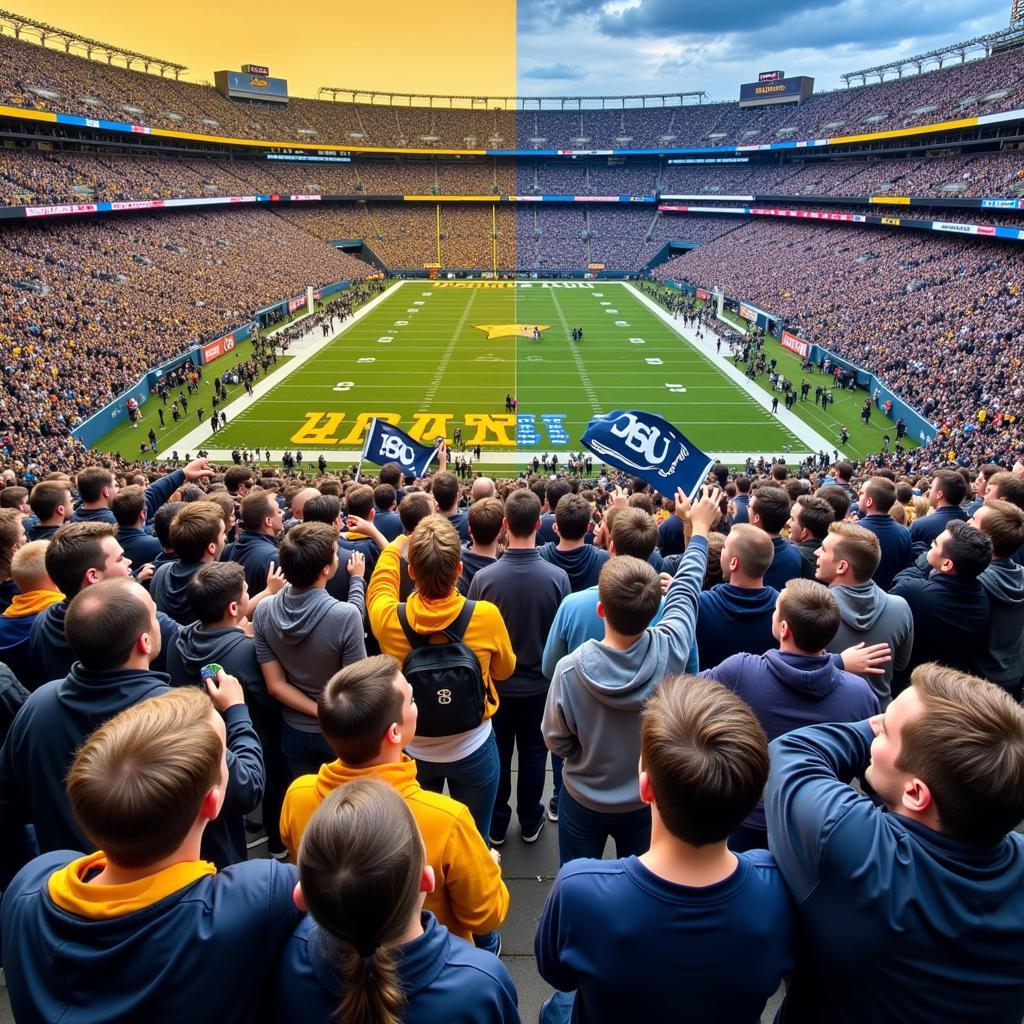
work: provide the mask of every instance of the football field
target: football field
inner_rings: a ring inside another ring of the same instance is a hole
[[[308,461],[323,453],[329,462],[350,462],[357,456],[371,418],[384,418],[426,443],[460,430],[468,449],[480,446],[482,464],[525,465],[535,454],[576,451],[589,418],[616,409],[640,409],[661,414],[703,450],[733,462],[749,453],[801,453],[812,448],[806,427],[797,434],[753,397],[737,373],[686,341],[663,313],[629,287],[617,282],[548,282],[414,281],[395,286],[331,342],[304,342],[310,348],[286,360],[272,376],[258,386],[255,399],[239,399],[227,407],[229,424],[212,435],[204,425],[174,443],[177,449],[208,448],[216,458],[236,447],[302,451]],[[517,399],[516,413],[505,411],[506,395]],[[583,341],[572,342],[573,328],[583,328]]]

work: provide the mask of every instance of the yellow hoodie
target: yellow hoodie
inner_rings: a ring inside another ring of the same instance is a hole
[[[494,682],[507,679],[515,671],[516,661],[507,629],[497,606],[481,599],[476,605],[463,639],[477,656],[488,692],[484,715],[485,719],[491,717],[497,709],[499,701]],[[382,652],[403,660],[410,653],[410,647],[397,615],[401,574],[400,567],[400,548],[393,542],[383,550],[374,570],[366,596],[367,615],[373,632],[379,642]],[[409,625],[414,631],[425,635],[442,631],[455,620],[463,608],[466,599],[453,588],[452,593],[442,600],[427,600],[415,592],[409,596],[406,609]]]
[[[427,896],[425,906],[454,934],[471,942],[473,934],[484,934],[500,926],[508,912],[509,896],[500,871],[479,834],[469,809],[449,797],[422,789],[417,780],[415,761],[403,754],[402,761],[354,769],[336,761],[323,765],[318,775],[305,775],[295,780],[288,789],[281,812],[280,829],[282,839],[294,861],[304,831],[310,819],[323,800],[336,788],[355,779],[374,778],[389,785],[401,795],[411,810],[423,837],[428,863],[435,869],[436,889]]]

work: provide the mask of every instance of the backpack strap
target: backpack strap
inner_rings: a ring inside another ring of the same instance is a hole
[[[401,602],[396,606],[397,617],[412,650],[426,646],[429,642],[429,635],[420,634],[414,631],[408,622],[406,604],[405,602]]]
[[[455,620],[451,623],[442,631],[447,638],[451,641],[462,642],[465,633],[475,609],[476,602],[466,599],[460,613]]]
[[[406,602],[401,602],[396,607],[396,612],[401,626],[410,645],[414,649],[426,646],[433,635],[443,635],[450,641],[461,642],[474,612],[476,602],[467,599],[460,613],[455,620],[442,630],[437,633],[421,634],[413,630],[408,620]]]

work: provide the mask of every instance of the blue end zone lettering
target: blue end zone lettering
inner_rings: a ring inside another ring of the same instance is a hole
[[[516,437],[518,446],[536,446],[539,442],[539,436],[536,429],[536,419],[534,414],[520,413],[517,416]]]
[[[570,438],[563,425],[563,424],[568,415],[564,413],[556,414],[542,414],[541,419],[544,424],[547,431],[550,444],[555,445],[568,445]]]

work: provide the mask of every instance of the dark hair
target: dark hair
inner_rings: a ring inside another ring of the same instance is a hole
[[[0,490],[0,508],[20,509],[20,506],[25,503],[29,493],[27,488],[19,486],[9,486]]]
[[[257,532],[262,529],[265,520],[271,512],[271,505],[276,506],[276,498],[274,492],[265,490],[255,490],[246,494],[240,504],[240,517],[245,530],[251,532]]]
[[[80,497],[84,503],[90,503],[98,501],[102,498],[102,490],[112,486],[114,482],[113,475],[110,470],[94,466],[85,468],[76,475],[76,486]]]
[[[382,483],[373,489],[373,493],[374,503],[377,509],[382,512],[389,511],[396,502],[397,494],[395,487],[386,483]]]
[[[555,512],[555,520],[560,538],[572,541],[584,539],[591,517],[591,511],[589,503],[582,496],[570,493],[564,495],[559,499]]]
[[[251,483],[253,474],[250,467],[242,465],[232,465],[227,468],[223,477],[223,481],[230,494],[237,497],[238,491],[241,486],[248,487]]]
[[[410,536],[420,521],[435,512],[433,499],[425,492],[419,491],[408,493],[399,504],[398,513],[405,533]]]
[[[932,794],[943,833],[959,841],[986,847],[997,843],[1024,818],[1024,711],[1001,687],[931,662],[915,668],[911,681],[925,707],[923,713],[903,725],[896,768],[923,779]]]
[[[804,494],[798,497],[794,504],[800,507],[799,519],[800,525],[809,531],[815,539],[820,540],[824,538],[828,531],[829,526],[835,519],[833,508],[826,499]]]
[[[1003,558],[1012,557],[1024,544],[1024,511],[1018,506],[1002,499],[997,499],[982,506],[987,511],[981,522],[981,530],[991,539],[994,557]]]
[[[337,1019],[349,1024],[399,1024],[405,1002],[391,945],[403,935],[420,899],[420,879],[425,863],[424,845],[411,810],[395,789],[375,779],[357,779],[334,790],[319,807],[306,828],[297,857],[302,890],[311,915],[321,930],[321,940],[341,973],[343,993]]]
[[[841,622],[838,604],[828,587],[814,581],[798,578],[789,580],[780,594],[777,605],[779,617],[788,624],[795,645],[802,651],[815,654],[825,649],[837,633]]]
[[[185,502],[167,502],[158,509],[154,515],[152,523],[154,533],[164,549],[167,550],[171,548],[170,533],[170,527],[174,518],[181,509],[185,507]]]
[[[245,582],[245,572],[240,563],[215,561],[203,565],[187,584],[186,593],[191,608],[203,625],[219,621],[224,615],[229,604],[240,600]]]
[[[471,538],[478,544],[487,545],[494,543],[500,533],[502,528],[504,509],[500,500],[493,497],[486,497],[474,502],[470,507],[468,513],[468,526]]]
[[[383,465],[379,472],[378,477],[381,484],[391,484],[397,490],[401,487],[403,479],[403,470],[399,464],[393,462]]]
[[[829,525],[829,532],[837,537],[834,549],[834,556],[839,560],[846,561],[852,570],[853,578],[859,583],[865,583],[871,580],[880,563],[881,557],[881,546],[877,535],[864,527],[849,522],[840,522]]]
[[[512,492],[505,501],[504,510],[504,516],[508,523],[510,535],[522,539],[528,538],[536,532],[537,524],[541,514],[541,503],[536,495],[530,490],[521,489]]]
[[[833,472],[836,478],[848,483],[853,475],[854,469],[853,465],[846,461],[839,461],[833,464]]]
[[[789,516],[791,503],[789,496],[786,491],[778,487],[762,486],[752,493],[751,501],[756,501],[756,513],[760,520],[760,525],[765,531],[771,534],[779,533],[785,526]]]
[[[32,511],[41,522],[52,517],[60,505],[65,504],[67,495],[70,489],[63,481],[53,480],[45,480],[36,484],[32,489],[29,499],[29,504]],[[65,510],[70,513],[70,506]]]
[[[1000,471],[988,479],[988,488],[997,488],[999,499],[1008,501],[1024,509],[1024,476],[1006,471]]]
[[[611,538],[615,548],[615,555],[629,555],[645,561],[649,559],[658,543],[659,535],[658,527],[652,516],[641,508],[626,508],[618,511],[611,528]]]
[[[736,478],[735,482],[738,493],[742,495],[745,494],[749,494],[751,487],[751,482],[750,478],[744,475],[741,475]]]
[[[652,697],[646,703],[641,716],[642,767],[648,774],[659,816],[672,836],[697,847],[722,842],[737,828],[758,803],[768,777],[769,757],[767,737],[754,714],[744,701],[715,681],[679,674],[663,679]]]
[[[222,509],[218,504],[204,500],[185,504],[172,520],[170,528],[170,538],[173,549],[180,561],[186,564],[193,564],[200,561],[206,555],[209,545],[216,544],[225,529]]]
[[[647,562],[631,556],[619,556],[606,561],[599,574],[598,593],[606,621],[616,631],[626,636],[639,636],[647,628],[661,604],[661,589],[659,577],[651,565]]]
[[[111,501],[110,509],[120,527],[134,527],[141,512],[146,506],[145,489],[137,484],[120,490]]]
[[[894,482],[879,476],[873,476],[864,483],[864,492],[872,501],[876,510],[880,513],[888,514],[892,507],[897,502],[897,490]]]
[[[941,555],[952,562],[957,576],[969,580],[975,579],[991,562],[993,551],[992,543],[989,537],[981,531],[960,520],[952,520],[946,524],[945,530],[949,535],[949,539],[941,545]]]
[[[303,507],[303,522],[308,523],[322,523],[332,526],[341,514],[341,501],[339,497],[327,494],[322,494],[308,500]]]
[[[457,477],[451,471],[443,471],[435,474],[432,478],[432,493],[439,510],[446,513],[455,505],[459,495],[460,487]]]
[[[953,506],[959,506],[967,496],[968,485],[960,473],[954,470],[939,470],[934,475],[933,482],[946,501]]]
[[[828,485],[817,488],[814,496],[824,500],[832,507],[836,523],[842,521],[849,512],[851,502],[848,491],[836,485]]]
[[[383,654],[364,659],[342,669],[329,679],[319,695],[317,709],[321,732],[340,760],[349,766],[360,767],[378,755],[384,735],[393,723],[401,721],[403,699],[393,684],[401,668],[397,658]]]
[[[302,588],[310,587],[316,582],[325,566],[331,565],[337,554],[337,536],[333,528],[323,523],[315,522],[295,524],[284,536],[278,550],[281,568],[287,580],[293,587]]]
[[[77,660],[89,670],[106,671],[120,668],[129,660],[139,636],[151,628],[150,610],[144,601],[144,592],[139,584],[126,577],[101,581],[80,591],[69,603],[65,615],[64,630],[67,641]]]
[[[549,509],[554,512],[560,499],[567,494],[571,493],[571,487],[566,480],[560,478],[553,481],[549,481],[546,486],[546,499]]]
[[[345,497],[345,505],[347,513],[364,519],[368,518],[374,507],[374,490],[367,485],[358,485],[349,489]]]
[[[45,562],[47,573],[62,594],[71,599],[81,588],[84,575],[90,569],[102,570],[106,562],[102,544],[103,538],[116,537],[117,528],[114,524],[99,522],[70,523],[59,528],[52,537],[46,550]]]

